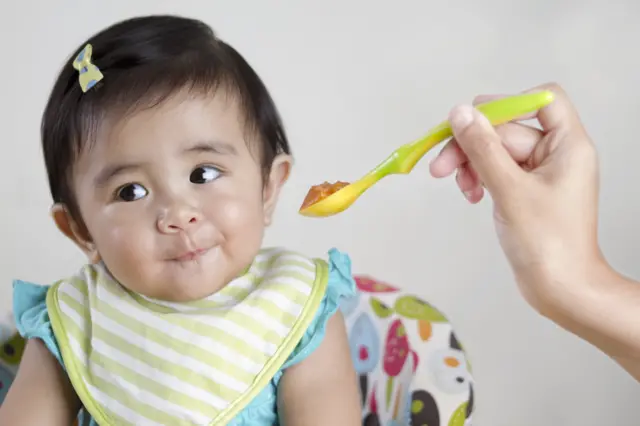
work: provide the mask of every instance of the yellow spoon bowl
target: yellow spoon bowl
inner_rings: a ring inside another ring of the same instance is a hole
[[[330,195],[305,208],[299,209],[300,214],[309,217],[328,217],[342,212],[348,208],[369,188],[386,176],[394,174],[408,174],[423,156],[436,145],[452,136],[452,130],[449,122],[445,120],[428,132],[425,136],[418,140],[401,146],[382,162],[359,180],[346,186]],[[478,105],[476,108],[487,117],[494,126],[506,123],[525,115],[536,111],[550,104],[555,99],[552,91],[541,91],[503,98]]]

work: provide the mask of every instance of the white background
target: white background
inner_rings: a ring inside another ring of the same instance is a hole
[[[639,168],[639,78],[640,5],[628,0],[609,6],[603,1],[396,1],[255,1],[3,1],[0,5],[0,138],[2,149],[0,156],[0,309],[10,308],[11,279],[20,278],[46,284],[75,271],[84,260],[78,251],[58,234],[47,214],[50,202],[39,142],[39,119],[55,75],[65,58],[89,35],[117,20],[139,14],[173,12],[202,18],[243,54],[265,80],[284,116],[298,164],[284,194],[267,243],[288,245],[318,256],[334,245],[351,254],[356,272],[366,272],[422,295],[449,315],[473,360],[478,392],[476,424],[489,426],[594,425],[636,425],[640,388],[604,355],[535,314],[521,299],[494,237],[489,199],[478,206],[468,206],[451,179],[437,181],[429,177],[426,157],[411,175],[384,180],[344,214],[324,220],[302,218],[296,213],[309,185],[328,179],[354,180],[402,144],[420,136],[431,126],[441,121],[453,105],[481,93],[513,93],[549,80],[557,80],[569,90],[600,150],[602,162],[602,245],[611,262],[626,273],[640,277],[638,258],[640,225]]]

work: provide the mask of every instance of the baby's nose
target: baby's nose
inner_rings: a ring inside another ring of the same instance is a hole
[[[195,226],[201,221],[201,216],[195,209],[187,207],[181,207],[172,209],[161,215],[158,220],[158,228],[160,232],[167,233],[175,233],[183,231]]]

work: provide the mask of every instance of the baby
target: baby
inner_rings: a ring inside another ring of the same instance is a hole
[[[86,254],[90,262],[73,276],[44,287],[19,281],[14,284],[14,307],[18,328],[28,340],[19,373],[0,411],[0,418],[12,425],[70,425],[80,413],[79,424],[122,425],[361,425],[361,404],[344,323],[338,307],[341,299],[356,294],[348,257],[333,248],[325,261],[282,249],[262,248],[264,230],[271,222],[278,197],[292,167],[289,144],[277,110],[263,82],[237,51],[216,37],[210,28],[197,20],[167,16],[129,19],[101,31],[80,46],[62,69],[50,95],[42,121],[42,143],[54,206],[51,213],[58,228]]]

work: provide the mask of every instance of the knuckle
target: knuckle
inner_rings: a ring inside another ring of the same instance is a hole
[[[564,94],[565,92],[562,86],[558,82],[554,81],[550,81],[542,85],[541,88],[544,89],[552,91],[559,94]]]
[[[486,96],[484,95],[478,95],[474,97],[472,101],[472,105],[477,105],[481,103],[485,100]]]
[[[468,130],[468,134],[466,138],[473,148],[481,149],[484,150],[495,149],[497,142],[495,139],[498,138],[497,134],[492,134],[488,132],[480,125],[473,125]]]
[[[546,89],[554,93],[556,98],[556,103],[562,104],[564,108],[573,109],[571,103],[570,97],[566,89],[558,83],[552,82],[547,85]]]
[[[598,161],[598,154],[597,150],[593,144],[589,143],[584,143],[580,144],[577,144],[574,149],[574,156],[576,160],[582,163],[592,163]]]

